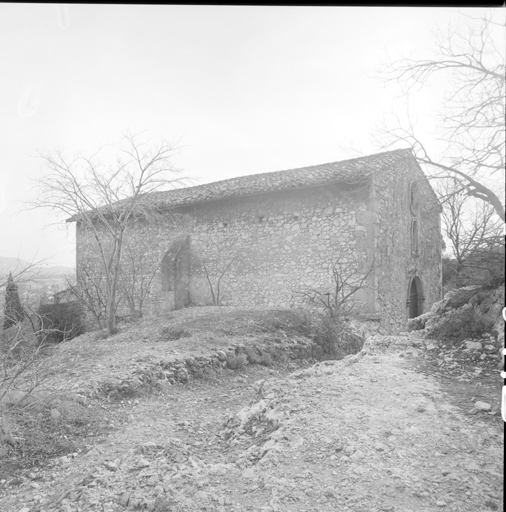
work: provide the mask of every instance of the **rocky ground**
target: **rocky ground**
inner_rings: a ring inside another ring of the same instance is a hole
[[[487,347],[489,339],[452,345],[423,339],[415,333],[399,336],[372,336],[359,354],[298,368],[291,361],[269,367],[248,365],[235,371],[224,369],[209,377],[191,379],[186,384],[168,381],[155,392],[118,400],[94,398],[107,412],[109,433],[87,439],[80,450],[1,480],[0,509],[5,512],[102,511],[146,510],[158,512],[181,511],[283,511],[426,512],[440,510],[471,512],[498,510],[503,508],[503,425],[500,415],[501,380],[497,354]],[[184,337],[178,341],[178,355],[184,353]],[[101,372],[110,365],[100,364]]]

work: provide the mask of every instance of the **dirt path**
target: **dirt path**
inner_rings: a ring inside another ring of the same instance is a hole
[[[118,408],[116,416],[124,422],[101,444],[94,446],[88,453],[63,458],[0,498],[2,512],[97,511],[149,510],[157,512],[182,511],[281,511],[426,512],[440,510],[475,512],[502,509],[503,431],[498,417],[482,413],[469,416],[434,378],[415,371],[421,356],[419,339],[404,336],[376,338],[362,354],[339,361],[327,361],[287,375],[260,367],[249,367],[241,373],[226,371],[221,382],[194,381],[190,386],[172,386],[159,394]]]

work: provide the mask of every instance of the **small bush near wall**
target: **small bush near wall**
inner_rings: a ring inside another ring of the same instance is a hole
[[[84,333],[85,332],[84,319],[84,310],[82,306],[79,302],[74,301],[65,303],[51,304],[45,304],[39,307],[38,311],[39,319],[39,328],[41,332],[39,336],[39,341],[58,343],[64,341],[69,340]]]
[[[364,337],[353,332],[354,328],[349,322],[340,317],[331,318],[323,314],[306,315],[306,323],[304,331],[304,335],[313,340],[315,345],[315,353],[312,355],[317,359],[334,359],[338,360],[342,359],[348,355],[356,354],[362,349],[365,341]]]

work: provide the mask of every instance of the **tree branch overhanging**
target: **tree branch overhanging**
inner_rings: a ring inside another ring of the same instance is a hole
[[[158,213],[147,198],[150,193],[168,188],[174,188],[185,182],[184,178],[178,177],[179,171],[171,162],[177,147],[163,141],[155,147],[139,140],[139,136],[127,134],[118,147],[104,146],[91,156],[78,155],[70,158],[60,151],[39,155],[47,172],[37,183],[39,191],[38,199],[30,204],[34,208],[47,208],[65,215],[80,224],[80,229],[88,234],[94,242],[96,253],[100,256],[105,292],[106,324],[110,335],[116,331],[116,314],[123,256],[128,244],[128,235],[135,220],[141,218],[148,222],[157,217]],[[102,153],[106,150],[115,151],[115,158]],[[89,293],[82,296],[89,299]]]
[[[497,215],[505,222],[504,206],[498,190],[504,190],[505,148],[505,69],[504,52],[495,46],[493,32],[500,30],[503,38],[506,27],[503,23],[498,24],[493,21],[493,16],[489,15],[479,20],[471,18],[466,30],[462,28],[437,32],[434,57],[421,59],[403,58],[392,61],[379,69],[379,78],[385,83],[399,86],[403,98],[416,93],[436,77],[445,77],[446,97],[433,121],[440,145],[439,149],[429,151],[415,134],[413,121],[408,112],[405,120],[394,114],[394,122],[379,131],[379,145],[384,148],[402,142],[411,145],[420,163],[428,166],[431,170],[448,172],[458,177],[469,195],[492,205]]]

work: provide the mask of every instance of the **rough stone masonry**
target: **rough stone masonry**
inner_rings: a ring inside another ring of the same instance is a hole
[[[441,253],[440,206],[436,196],[410,150],[397,150],[361,158],[297,169],[245,176],[193,187],[152,193],[144,199],[157,210],[166,212],[165,221],[153,223],[139,220],[131,228],[128,245],[142,262],[142,268],[130,268],[131,275],[153,276],[144,302],[143,313],[158,314],[190,305],[212,304],[218,300],[222,305],[281,307],[299,306],[303,292],[313,290],[333,292],[332,267],[336,265],[356,281],[373,269],[362,288],[351,298],[356,314],[378,321],[386,332],[394,333],[404,329],[407,319],[427,311],[433,303],[441,299]],[[97,251],[89,232],[77,221],[77,270],[86,266],[88,278],[98,277],[101,271]],[[182,215],[188,220],[182,229],[174,215]]]

